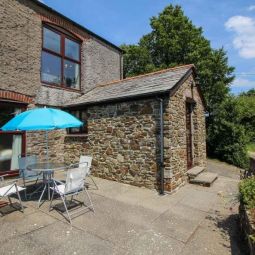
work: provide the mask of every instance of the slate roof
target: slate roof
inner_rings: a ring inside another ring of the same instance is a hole
[[[100,103],[102,102],[118,100],[137,97],[146,96],[168,92],[169,91],[183,80],[184,77],[192,72],[194,65],[186,65],[167,69],[152,73],[137,76],[105,84],[99,85],[90,91],[79,97],[80,98],[75,99],[75,103],[72,101],[64,105],[69,107],[74,106]]]

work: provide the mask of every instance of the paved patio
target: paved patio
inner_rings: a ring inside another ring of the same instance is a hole
[[[24,214],[17,211],[8,214],[0,219],[0,254],[57,254],[170,254],[194,254],[198,255],[213,254],[246,254],[240,250],[237,213],[238,209],[237,197],[238,175],[238,170],[234,170],[230,176],[227,168],[222,164],[210,161],[209,166],[210,171],[215,171],[221,174],[212,187],[208,188],[188,184],[175,193],[170,195],[160,196],[154,191],[96,178],[95,179],[99,188],[97,191],[91,184],[91,193],[96,212],[89,211],[73,220],[72,228],[61,215],[55,211],[48,212],[48,202],[44,203],[41,208],[37,209],[35,201],[24,202],[26,208]]]

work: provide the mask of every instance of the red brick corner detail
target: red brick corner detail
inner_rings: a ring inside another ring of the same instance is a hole
[[[33,103],[33,98],[25,95],[14,92],[6,91],[0,91],[0,99],[6,99],[16,101],[21,103],[25,103],[28,104]]]

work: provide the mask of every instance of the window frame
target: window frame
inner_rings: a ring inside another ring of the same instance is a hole
[[[20,135],[21,135],[22,139],[21,150],[21,155],[25,155],[26,153],[26,132],[24,131],[4,131],[0,130],[0,137],[2,133],[3,134]],[[0,101],[0,107],[2,106],[7,108],[11,107],[15,107],[20,108],[22,112],[26,110],[27,108],[27,104],[10,102],[8,101]],[[11,170],[1,171],[0,172],[0,176],[4,175],[8,175],[5,177],[11,177],[18,176],[19,174],[19,170],[15,169],[9,169]]]
[[[68,135],[87,135],[88,133],[88,116],[85,121],[87,122],[85,123],[80,128],[79,126],[79,131],[73,131],[72,132],[73,128],[68,128],[67,131]],[[68,112],[79,119],[79,120],[84,122],[84,120],[82,118],[82,113],[85,112],[86,112],[86,110],[74,109],[72,110],[68,110]],[[79,117],[77,117],[74,113],[74,112],[78,112],[79,113]]]
[[[47,24],[43,24],[42,27],[42,48],[41,52],[45,52],[54,56],[56,56],[60,58],[61,62],[60,84],[44,81],[42,78],[42,69],[41,69],[40,76],[41,83],[59,88],[70,90],[79,91],[81,91],[81,49],[82,41],[77,38],[73,37],[62,31],[60,31],[54,28]],[[79,65],[79,81],[78,88],[73,88],[67,87],[67,86],[64,82],[64,61],[67,60]],[[54,51],[44,47],[44,28],[48,29],[57,34],[60,35],[60,53],[58,53]],[[79,61],[76,60],[69,57],[65,56],[65,38],[66,38],[78,44],[79,48]],[[42,68],[42,56],[41,58],[41,68]]]

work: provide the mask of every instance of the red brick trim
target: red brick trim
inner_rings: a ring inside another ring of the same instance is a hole
[[[11,100],[19,102],[28,104],[33,103],[33,98],[19,93],[7,91],[0,91],[0,99],[4,99]]]
[[[43,22],[45,22],[49,24],[53,24],[65,29],[70,32],[75,36],[81,40],[83,41],[90,38],[90,36],[82,31],[78,29],[72,25],[71,26],[70,22],[66,21],[63,19],[53,15],[49,14],[37,14],[42,21]]]

